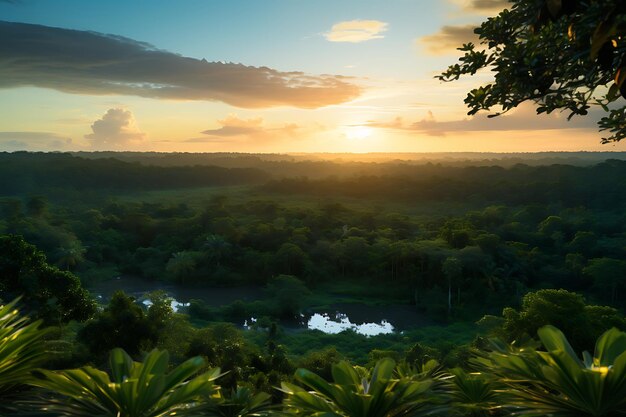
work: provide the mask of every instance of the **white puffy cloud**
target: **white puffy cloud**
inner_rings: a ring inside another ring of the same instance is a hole
[[[145,138],[145,134],[137,128],[134,117],[131,111],[119,108],[111,108],[101,118],[97,120],[91,125],[92,133],[85,135],[85,138],[90,140],[91,146],[97,149],[105,149],[109,150],[125,148],[131,145],[137,145]]]
[[[329,32],[325,34],[326,40],[333,42],[345,42],[356,43],[383,38],[382,33],[387,30],[388,24],[384,22],[376,20],[352,20],[350,21],[344,21],[334,24]]]

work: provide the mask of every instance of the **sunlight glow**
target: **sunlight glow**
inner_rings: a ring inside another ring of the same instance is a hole
[[[357,126],[351,126],[346,129],[346,137],[349,139],[365,139],[372,135],[373,129],[365,126],[359,125]]]

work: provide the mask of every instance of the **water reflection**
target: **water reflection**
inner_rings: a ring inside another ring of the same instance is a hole
[[[255,317],[251,317],[249,321],[247,320],[244,321],[243,328],[247,330],[250,330],[255,323],[257,323],[257,319]]]
[[[369,336],[388,334],[418,327],[432,325],[431,319],[416,311],[415,307],[407,304],[372,305],[345,302],[333,304],[322,309],[314,306],[309,307],[317,309],[318,313],[302,314],[294,320],[279,323],[288,330],[295,331],[304,329],[317,330],[330,334],[336,334],[346,330]],[[164,291],[170,298],[173,311],[183,312],[191,299],[199,299],[208,306],[218,308],[224,307],[237,300],[248,302],[264,299],[263,287],[254,286],[223,288],[190,288],[129,276],[117,277],[119,278],[100,282],[89,288],[101,303],[107,303],[115,291],[122,290],[134,297],[146,306],[150,306],[152,302],[149,298],[150,292],[157,290]],[[261,328],[266,329],[270,326],[271,320],[251,318],[244,323],[238,322],[245,329]]]
[[[215,307],[219,307],[227,305],[237,300],[241,300],[245,302],[249,302],[262,299],[264,295],[263,288],[259,286],[223,287],[204,287],[200,288],[183,286],[151,280],[142,277],[128,276],[121,276],[114,279],[105,280],[93,284],[89,286],[89,290],[103,302],[108,302],[114,293],[119,290],[123,290],[127,295],[131,295],[137,299],[141,299],[151,292],[162,290],[169,296],[181,302],[187,303],[192,299],[202,300],[205,304]]]
[[[337,334],[347,330],[351,330],[359,334],[370,336],[393,333],[394,329],[393,325],[384,319],[379,323],[366,323],[358,324],[352,323],[347,315],[342,313],[336,313],[332,319],[328,313],[314,313],[309,319],[306,326],[310,330],[319,330],[328,334]]]
[[[174,312],[178,312],[180,308],[187,307],[191,304],[189,303],[180,302],[174,299],[171,299],[170,303],[171,307]],[[141,302],[147,307],[150,307],[153,303],[150,299],[146,299]]]

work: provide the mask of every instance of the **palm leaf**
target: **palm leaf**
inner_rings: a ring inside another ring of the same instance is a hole
[[[332,373],[333,381],[327,381],[312,372],[300,369],[295,374],[295,380],[311,391],[292,384],[282,383],[282,391],[286,394],[283,404],[288,411],[297,415],[321,417],[386,417],[415,416],[431,414],[439,408],[427,407],[434,403],[431,395],[432,377],[423,375],[417,377],[407,374],[405,369],[394,372],[396,364],[392,359],[382,359],[369,372],[364,372],[346,362],[341,362],[333,366]]]
[[[0,393],[6,392],[17,386],[27,383],[31,378],[31,372],[45,361],[46,355],[42,342],[48,331],[39,329],[40,321],[29,323],[28,318],[21,316],[16,308],[19,298],[0,307]]]
[[[205,398],[209,397],[218,389],[212,382],[220,376],[219,369],[214,369],[192,378],[204,365],[204,360],[195,358],[187,361],[167,374],[168,353],[154,350],[147,355],[143,363],[135,362],[121,349],[114,349],[110,355],[111,375],[91,367],[62,371],[53,371],[40,370],[32,384],[52,391],[62,396],[63,400],[54,401],[47,408],[66,416],[154,417],[189,413]]]
[[[539,337],[546,351],[537,351],[533,349],[520,349],[510,346],[506,349],[497,349],[474,362],[487,374],[499,379],[506,386],[502,391],[510,400],[508,406],[514,409],[516,415],[527,416],[581,417],[622,416],[626,415],[626,334],[615,329],[607,331],[598,340],[593,358],[590,354],[584,354],[584,360],[579,360],[562,332],[552,326],[545,326],[538,331]]]

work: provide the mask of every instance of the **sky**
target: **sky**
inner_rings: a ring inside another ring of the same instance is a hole
[[[473,39],[472,28],[507,5],[505,0],[125,0],[92,1],[76,0],[0,0],[0,150],[67,151],[120,150],[175,152],[265,152],[269,153],[336,152],[456,152],[625,151],[625,144],[603,145],[596,125],[597,113],[568,122],[563,114],[537,116],[532,105],[524,105],[503,117],[488,119],[485,114],[469,117],[462,101],[469,90],[489,80],[489,73],[446,84],[433,78],[460,57],[456,47]]]

